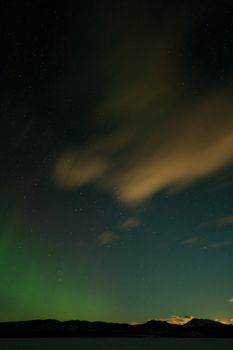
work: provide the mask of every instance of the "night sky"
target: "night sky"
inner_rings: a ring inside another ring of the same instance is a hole
[[[1,79],[0,122],[0,163],[0,321],[21,320],[42,318],[99,320],[119,322],[144,322],[150,319],[168,319],[174,322],[188,320],[191,316],[230,321],[233,317],[233,2],[228,0],[176,1],[172,0],[154,1],[56,1],[1,1],[1,21],[2,43],[0,59]]]

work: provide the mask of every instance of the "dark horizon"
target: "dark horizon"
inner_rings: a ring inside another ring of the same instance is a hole
[[[214,322],[219,323],[226,325],[233,325],[233,320],[229,321],[227,320],[211,319],[202,317],[186,316],[179,316],[175,315],[177,316],[172,316],[165,318],[154,318],[140,322],[131,321],[122,322],[103,320],[95,319],[97,320],[78,319],[80,318],[70,319],[64,319],[62,320],[49,317],[47,318],[37,318],[16,320],[0,321],[0,325],[2,323],[14,323],[40,321],[57,321],[62,323],[65,322],[69,322],[73,321],[93,323],[99,322],[102,323],[126,324],[131,325],[142,325],[152,321],[159,322],[163,322],[168,323],[174,325],[185,325],[191,321],[194,320],[201,320]]]
[[[215,321],[200,319],[193,319],[184,324],[173,324],[163,321],[151,320],[143,324],[112,323],[100,322],[92,322],[76,320],[65,321],[63,322],[57,320],[50,319],[46,320],[34,320],[28,321],[0,323],[0,338],[20,338],[63,337],[84,337],[88,338],[99,337],[104,338],[109,337],[120,338],[124,337],[128,338],[143,337],[163,337],[168,338],[172,337],[183,338],[233,338],[233,325],[227,325]]]

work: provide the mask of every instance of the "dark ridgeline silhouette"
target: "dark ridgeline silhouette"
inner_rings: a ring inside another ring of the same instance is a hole
[[[12,322],[4,322],[0,323],[0,337],[149,337],[188,337],[192,338],[196,337],[203,338],[233,338],[233,325],[226,325],[216,321],[201,319],[194,319],[183,325],[171,324],[167,322],[152,320],[146,323],[133,325],[120,323],[97,322],[93,322],[74,320],[61,322],[56,320],[48,319],[46,320],[39,320]]]

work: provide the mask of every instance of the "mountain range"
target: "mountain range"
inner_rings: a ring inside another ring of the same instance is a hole
[[[133,325],[125,323],[118,323],[102,322],[98,321],[94,322],[76,320],[64,321],[60,321],[51,319],[10,322],[0,322],[0,337],[149,337],[166,337],[215,338],[233,338],[233,325],[228,325],[212,320],[194,318],[187,323],[182,325],[172,324],[164,321],[154,320],[149,321],[143,324],[139,324]]]

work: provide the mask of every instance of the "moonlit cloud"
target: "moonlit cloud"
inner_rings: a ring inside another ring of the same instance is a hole
[[[105,59],[105,69],[108,88],[93,108],[93,120],[103,126],[110,124],[115,126],[109,130],[93,135],[82,149],[64,150],[57,159],[53,175],[56,183],[65,188],[79,187],[88,183],[94,183],[98,188],[112,193],[118,201],[130,206],[144,202],[162,190],[177,190],[213,175],[233,163],[233,103],[230,88],[223,84],[217,88],[202,87],[201,95],[194,93],[195,88],[192,75],[187,75],[184,69],[186,65],[184,55],[180,54],[188,32],[192,29],[188,23],[177,24],[172,32],[167,30],[166,21],[159,22],[156,36],[151,35],[148,23],[128,28],[124,34],[118,38],[116,47],[107,53]],[[175,23],[176,18],[169,18],[170,23]]]
[[[120,226],[121,228],[126,230],[130,230],[137,227],[141,225],[141,221],[137,218],[131,217],[133,218],[129,218],[122,222]]]
[[[224,319],[220,320],[215,320],[221,323],[229,325],[233,325],[233,319]]]
[[[97,237],[97,242],[99,246],[103,246],[109,244],[114,241],[118,239],[118,236],[115,234],[109,231],[106,231],[102,233]]]
[[[196,243],[200,241],[201,238],[199,237],[192,237],[192,238],[185,240],[181,242],[182,245],[191,246]]]
[[[228,246],[231,246],[232,244],[232,242],[230,241],[218,241],[220,242],[215,242],[208,244],[208,246],[207,247],[211,249],[219,249],[224,248]]]
[[[54,178],[57,183],[62,187],[69,188],[78,187],[90,182],[95,181],[104,173],[107,167],[105,160],[93,153],[89,151],[84,151],[70,150],[63,153],[59,158],[56,163],[54,171]]]
[[[233,223],[233,215],[229,215],[231,216],[227,216],[222,218],[218,220],[218,222],[220,225],[224,225]]]
[[[165,321],[172,324],[182,325],[187,323],[193,319],[195,317],[193,316],[181,316],[173,315],[169,317],[161,319],[163,321]],[[225,324],[233,324],[233,319],[215,319],[216,322],[219,322]],[[233,297],[232,300],[231,302],[233,302]]]
[[[212,225],[215,224],[213,225],[223,226],[228,225],[233,223],[233,215],[230,215],[226,216],[216,219],[204,222],[202,225],[204,226],[208,225]]]
[[[193,319],[193,316],[181,316],[173,315],[167,318],[163,319],[162,320],[172,324],[182,325],[185,324]]]

